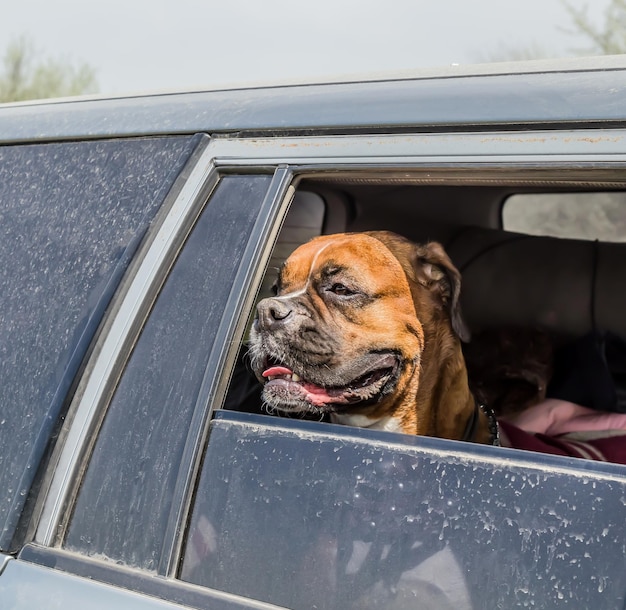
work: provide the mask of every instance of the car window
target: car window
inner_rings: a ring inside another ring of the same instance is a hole
[[[507,198],[502,209],[502,223],[505,230],[533,235],[612,242],[626,242],[626,192],[580,192],[578,193],[532,193],[516,194]]]
[[[413,608],[418,599],[421,608],[562,607],[622,607],[626,587],[623,563],[624,536],[621,525],[626,509],[623,503],[624,473],[622,467],[436,439],[373,432],[316,422],[262,415],[260,387],[250,369],[243,344],[224,407],[213,419],[185,541],[180,578],[187,582],[291,608],[358,609]],[[491,239],[511,235],[493,228],[453,226],[448,234],[451,251],[462,260],[485,262]],[[438,225],[420,222],[421,191],[416,188],[396,208],[400,228],[437,234]],[[390,200],[354,189],[356,214],[373,213],[361,229],[374,229],[388,219]],[[572,258],[565,253],[555,257],[552,245],[568,248],[573,242],[548,238],[551,256],[539,265],[532,259],[528,269],[531,276]],[[455,202],[465,210],[467,199],[491,193],[463,188]],[[496,222],[501,197],[494,196],[491,218]],[[282,260],[279,250],[281,234],[273,255],[277,268]],[[464,289],[472,284],[472,274],[464,268]],[[502,268],[516,286],[520,276]],[[495,307],[501,304],[501,284],[496,282],[499,299],[492,299]],[[527,293],[514,301],[522,306],[530,301]],[[493,254],[500,263],[510,260],[494,249]],[[493,283],[493,275],[483,273],[486,284]],[[276,269],[269,269],[270,283],[276,276]],[[519,244],[542,239],[524,237]],[[489,298],[489,290],[481,286],[481,294]],[[504,316],[515,310],[502,307]],[[576,277],[583,275],[575,265]]]
[[[227,175],[222,178],[182,250],[157,300],[132,354],[107,412],[77,499],[64,543],[65,548],[92,556],[103,557],[148,570],[157,570],[166,528],[178,506],[172,506],[172,497],[192,417],[213,344],[240,260],[271,179],[271,175],[260,174],[247,176]]]
[[[181,574],[182,580],[291,608],[375,609],[421,608],[467,610],[471,608],[618,608],[623,604],[626,581],[623,559],[625,506],[623,499],[623,479],[586,463],[578,470],[569,463],[522,452],[508,453],[505,460],[500,449],[455,442],[345,428],[317,422],[294,422],[272,417],[220,411],[212,422],[207,450],[188,533]]]
[[[197,138],[171,137],[0,147],[0,371],[0,549],[7,549],[23,504],[71,384],[109,300],[132,255],[186,160],[198,144]]]

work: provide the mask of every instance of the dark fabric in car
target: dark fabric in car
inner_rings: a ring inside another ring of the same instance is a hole
[[[626,244],[615,244],[532,236],[479,228],[469,228],[462,231],[446,245],[447,251],[463,274],[462,305],[465,317],[473,330],[509,325],[538,327],[566,340],[580,337],[596,329],[611,331],[622,337],[626,336],[626,291],[621,289],[626,272]]]

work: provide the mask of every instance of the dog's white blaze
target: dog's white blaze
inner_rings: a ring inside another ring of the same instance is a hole
[[[338,424],[362,428],[366,428],[374,430],[380,430],[394,432],[402,432],[401,422],[398,418],[390,416],[386,416],[376,419],[360,414],[332,413],[330,417],[332,422]]]
[[[306,282],[303,288],[293,292],[274,297],[276,299],[286,299],[295,297],[304,294],[307,290],[311,281],[315,265],[321,253],[337,239],[333,239],[327,243],[320,247],[320,248],[313,257],[308,274]]]

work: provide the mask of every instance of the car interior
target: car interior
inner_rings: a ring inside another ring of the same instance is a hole
[[[592,421],[590,415],[626,413],[626,294],[622,279],[626,272],[626,184],[609,173],[577,171],[468,172],[443,170],[426,172],[337,173],[302,176],[298,181],[296,194],[279,235],[258,298],[268,297],[279,266],[298,245],[317,235],[348,231],[391,230],[419,243],[438,240],[462,274],[461,302],[463,314],[473,339],[463,346],[472,390],[501,417],[514,419],[533,406],[554,408],[552,398],[595,411],[558,411],[556,417],[568,420],[563,428],[550,428],[549,422],[529,432],[554,436],[554,430],[580,433],[581,421]],[[248,383],[245,392],[239,378],[226,397],[225,408],[259,412],[258,388]],[[614,437],[623,433],[624,420],[608,418],[593,423],[592,435],[610,425]],[[595,459],[620,460],[593,455]],[[575,427],[567,427],[576,418]]]

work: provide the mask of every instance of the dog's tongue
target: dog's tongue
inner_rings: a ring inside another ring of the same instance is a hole
[[[323,407],[327,405],[348,405],[370,399],[380,393],[391,377],[396,361],[395,356],[387,355],[377,359],[373,364],[380,368],[372,368],[351,383],[344,386],[334,386],[324,387],[302,378],[287,367],[280,364],[270,366],[260,374],[266,380],[263,391],[264,397],[271,404],[275,405],[296,403],[304,401],[316,407]]]
[[[262,375],[263,377],[276,376],[286,375],[291,376],[294,372],[289,369],[282,366],[273,366],[263,372]]]
[[[286,367],[282,366],[272,366],[261,373],[264,378],[275,377],[279,378],[278,382],[284,384],[288,383],[292,387],[299,393],[304,396],[307,401],[316,406],[322,406],[331,402],[337,399],[332,397],[325,388],[303,380],[296,381],[292,380],[293,371]]]

